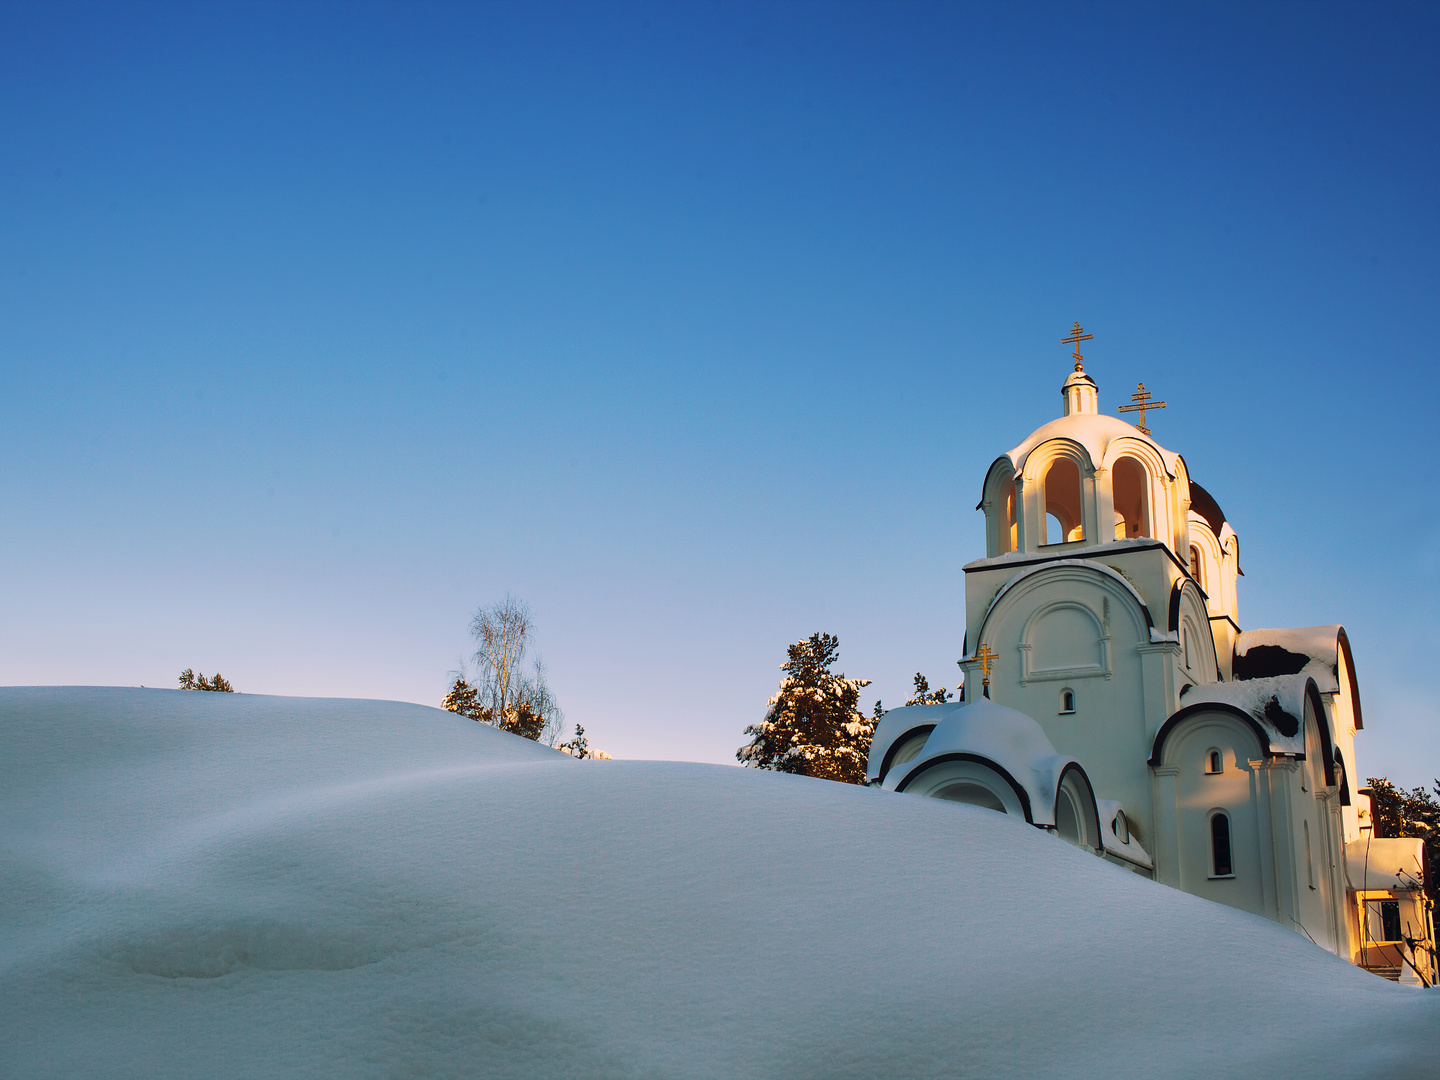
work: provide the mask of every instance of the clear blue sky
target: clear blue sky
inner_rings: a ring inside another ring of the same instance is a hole
[[[569,715],[615,755],[728,761],[777,683],[786,644],[819,629],[839,634],[844,671],[875,680],[865,700],[903,701],[915,670],[953,687],[961,648],[963,563],[984,554],[978,491],[987,464],[1057,412],[1072,320],[1096,333],[1085,352],[1109,412],[1141,378],[1170,405],[1151,425],[1222,504],[1242,539],[1244,626],[1346,623],[1354,643],[1367,722],[1359,769],[1415,785],[1440,774],[1434,670],[1440,541],[1436,400],[1440,9],[1433,5],[691,4],[3,5],[0,17],[0,682],[173,685],[179,668],[220,669],[244,691],[439,701],[474,608],[512,591],[531,602],[556,692]]]

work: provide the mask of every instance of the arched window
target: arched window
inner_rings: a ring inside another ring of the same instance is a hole
[[[1044,484],[1045,513],[1047,517],[1047,544],[1084,540],[1080,471],[1075,461],[1067,458],[1058,458],[1050,464],[1045,473]]]
[[[1206,760],[1206,770],[1207,774],[1218,774],[1223,772],[1223,759],[1221,751],[1215,748],[1211,748],[1207,753]]]
[[[1073,689],[1066,688],[1061,691],[1060,698],[1060,715],[1073,714],[1075,711],[1075,695]]]
[[[1190,574],[1203,591],[1205,589],[1202,572],[1202,560],[1199,548],[1195,545],[1191,545],[1189,554],[1190,566]]]
[[[1112,470],[1112,488],[1115,517],[1115,539],[1121,539],[1150,536],[1149,513],[1149,480],[1147,471],[1141,462],[1131,457],[1119,457]]]
[[[1213,878],[1225,878],[1233,876],[1233,868],[1231,848],[1230,822],[1225,812],[1216,812],[1210,817]]]

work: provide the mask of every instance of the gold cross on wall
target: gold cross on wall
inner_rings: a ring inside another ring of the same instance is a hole
[[[1077,320],[1073,325],[1072,336],[1062,339],[1062,343],[1074,345],[1073,357],[1075,361],[1075,371],[1083,371],[1082,365],[1083,357],[1079,350],[1079,342],[1093,340],[1094,334],[1085,334]]]
[[[982,669],[982,692],[985,697],[989,697],[989,676],[992,663],[998,658],[998,654],[992,651],[987,644],[983,642],[972,658],[979,661]]]
[[[1152,396],[1145,388],[1144,382],[1139,382],[1137,386],[1137,392],[1131,395],[1131,399],[1135,404],[1119,407],[1118,411],[1122,413],[1131,412],[1139,412],[1139,422],[1135,424],[1138,430],[1148,435],[1152,434],[1145,425],[1147,409],[1162,409],[1166,407],[1166,401],[1154,402],[1150,400]]]

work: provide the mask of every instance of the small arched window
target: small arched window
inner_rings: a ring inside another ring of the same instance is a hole
[[[1128,844],[1130,837],[1128,825],[1128,820],[1123,809],[1120,809],[1112,821],[1112,830],[1117,839],[1124,844]]]
[[[1221,751],[1216,748],[1212,748],[1207,752],[1206,759],[1206,774],[1218,774],[1223,772],[1223,757]]]
[[[1073,689],[1066,688],[1061,691],[1060,698],[1060,714],[1073,714],[1075,711],[1075,695]]]
[[[1191,576],[1203,591],[1205,588],[1202,573],[1202,559],[1199,547],[1191,544],[1189,557],[1190,561],[1190,572]]]
[[[1213,878],[1233,878],[1230,825],[1228,817],[1224,812],[1217,811],[1210,817]]]
[[[1112,490],[1115,515],[1115,538],[1120,539],[1150,536],[1149,517],[1148,472],[1141,462],[1131,457],[1121,457],[1116,461],[1112,471]]]

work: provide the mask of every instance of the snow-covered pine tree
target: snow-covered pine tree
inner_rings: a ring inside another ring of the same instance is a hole
[[[921,673],[917,672],[914,677],[914,691],[911,698],[905,702],[906,706],[935,704],[944,703],[949,700],[949,691],[942,687],[932,692],[928,686],[928,680]]]
[[[752,741],[737,751],[737,759],[746,766],[814,776],[849,783],[863,784],[875,718],[868,718],[857,709],[860,689],[871,680],[850,679],[829,669],[838,658],[838,640],[833,634],[817,633],[788,647],[788,661],[780,667],[786,672],[777,693],[769,700],[763,720],[744,729]]]
[[[474,719],[480,719],[479,712],[478,691],[461,675],[456,675],[454,682],[440,703],[442,708]]]

